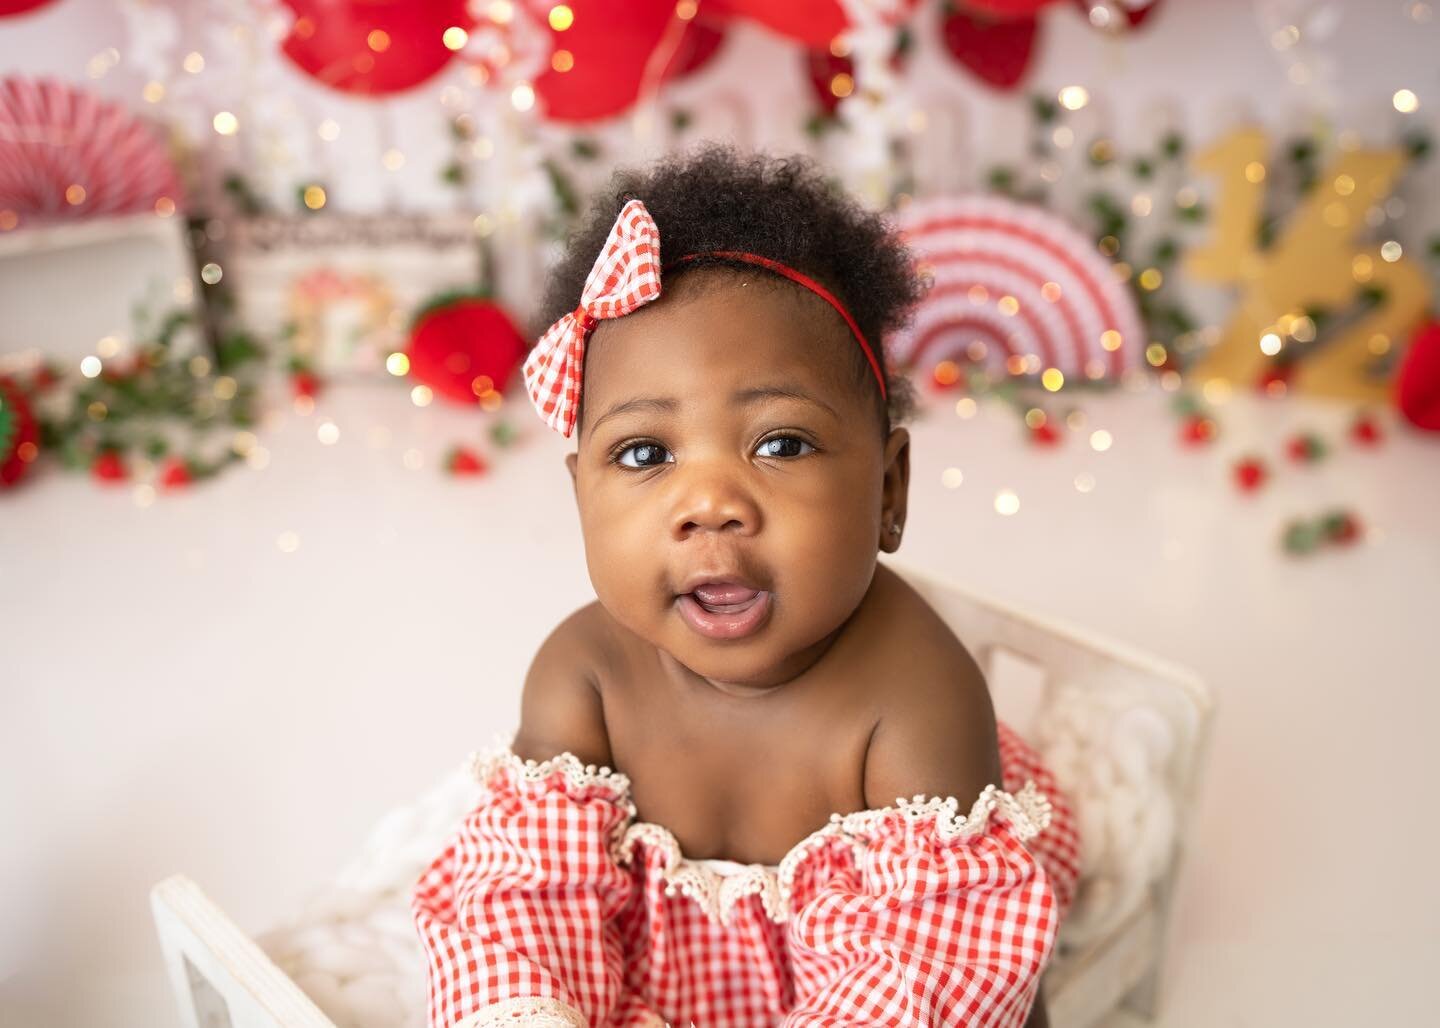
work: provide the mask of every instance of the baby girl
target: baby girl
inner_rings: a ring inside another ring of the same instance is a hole
[[[485,796],[416,886],[412,906],[428,960],[430,1025],[661,1026],[1044,1025],[1039,984],[1078,874],[1074,816],[1031,749],[995,718],[983,674],[963,644],[908,583],[876,558],[902,544],[909,477],[908,382],[888,369],[880,342],[905,319],[923,289],[907,250],[881,219],[834,190],[809,164],[709,149],[619,177],[554,273],[547,306],[555,321],[526,361],[525,380],[542,418],[577,445],[567,457],[596,601],[568,616],[541,645],[525,682],[519,730],[509,748],[476,762]]]

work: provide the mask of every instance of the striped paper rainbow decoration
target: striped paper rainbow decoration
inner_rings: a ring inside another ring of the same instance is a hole
[[[1112,266],[1083,235],[1050,211],[995,196],[974,194],[912,202],[897,215],[897,226],[916,255],[918,271],[933,282],[911,325],[890,339],[889,351],[900,366],[930,368],[944,359],[975,360],[1003,371],[1037,374],[1054,367],[1070,378],[1105,379],[1144,364],[1145,335],[1133,297],[1115,275]]]

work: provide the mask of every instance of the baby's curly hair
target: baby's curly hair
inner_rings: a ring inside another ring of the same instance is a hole
[[[881,348],[887,335],[907,322],[923,291],[908,248],[883,220],[827,181],[817,166],[807,158],[741,154],[729,146],[712,144],[690,152],[671,155],[646,168],[617,171],[608,190],[596,198],[584,223],[569,239],[564,256],[551,272],[542,309],[546,325],[575,309],[587,276],[619,212],[631,198],[643,201],[657,226],[661,243],[661,263],[665,268],[688,256],[716,251],[749,252],[783,263],[822,283],[847,308],[884,367],[888,403],[881,403],[879,389],[873,389],[877,414],[885,430],[912,417],[915,407],[913,386],[907,376],[893,371]],[[714,256],[688,261],[663,273],[666,280],[708,265],[752,270],[750,265]],[[874,383],[873,373],[861,347],[852,340],[844,353],[858,380]]]

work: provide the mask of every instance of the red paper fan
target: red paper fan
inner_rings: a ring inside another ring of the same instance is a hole
[[[175,170],[163,143],[152,129],[121,106],[54,80],[10,77],[0,82],[0,209],[14,210],[21,218],[49,219],[174,209],[181,205],[182,190]]]

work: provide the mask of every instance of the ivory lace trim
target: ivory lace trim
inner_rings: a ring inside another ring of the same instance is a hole
[[[559,770],[573,789],[601,784],[627,815],[611,841],[612,856],[622,867],[632,864],[636,843],[650,846],[662,855],[662,874],[667,895],[687,894],[714,922],[729,923],[736,905],[751,894],[757,895],[769,919],[783,924],[793,916],[792,898],[796,872],[811,852],[835,840],[850,844],[858,859],[866,840],[874,836],[891,817],[900,816],[910,825],[933,817],[936,836],[943,841],[968,838],[984,833],[993,815],[1001,814],[1021,842],[1027,841],[1050,825],[1053,807],[1031,779],[1013,795],[993,784],[986,786],[964,816],[955,797],[899,797],[892,807],[831,815],[830,822],[793,847],[776,867],[757,864],[741,865],[721,873],[701,860],[686,858],[674,834],[660,824],[637,821],[628,777],[607,767],[583,764],[568,751],[544,761],[522,760],[505,744],[473,758],[474,774],[485,784],[497,770],[507,770],[524,782],[544,782]]]
[[[521,997],[504,1000],[486,1007],[457,1023],[456,1028],[546,1028],[589,1028],[582,1013],[569,1005],[553,999],[534,997]]]

